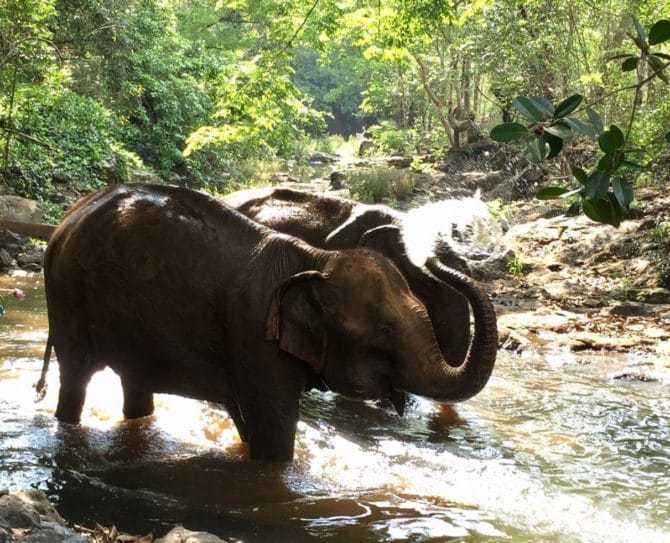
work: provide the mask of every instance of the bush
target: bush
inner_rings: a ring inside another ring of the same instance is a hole
[[[370,170],[353,173],[349,179],[350,191],[354,199],[367,203],[379,203],[387,199],[403,201],[407,200],[411,195],[414,189],[415,183],[414,179],[408,170],[404,170],[389,168],[377,168]]]
[[[375,147],[382,153],[410,153],[416,146],[416,133],[411,130],[401,130],[391,121],[384,121],[378,125],[371,127],[371,130]]]

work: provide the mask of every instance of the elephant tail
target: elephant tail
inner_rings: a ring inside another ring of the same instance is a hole
[[[46,394],[47,390],[46,379],[47,372],[48,372],[53,343],[51,334],[49,332],[43,358],[43,365],[40,377],[38,381],[35,385],[37,395],[35,401],[38,402],[42,400]]]

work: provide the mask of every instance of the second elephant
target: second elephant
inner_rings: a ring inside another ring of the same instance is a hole
[[[432,322],[443,356],[456,366],[465,359],[470,338],[470,314],[468,302],[460,292],[434,277],[430,272],[415,265],[408,257],[402,234],[402,214],[386,206],[361,204],[341,198],[324,196],[288,189],[278,188],[274,189],[254,189],[236,192],[224,198],[227,203],[252,219],[273,229],[302,239],[316,247],[331,250],[353,248],[361,245],[376,250],[392,260],[404,275],[412,291],[424,304]],[[469,272],[466,263],[446,245],[441,245],[439,253],[435,255],[444,265],[461,272]]]

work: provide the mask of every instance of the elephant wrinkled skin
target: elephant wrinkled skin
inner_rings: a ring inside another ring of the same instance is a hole
[[[330,250],[356,247],[362,245],[376,250],[391,259],[405,277],[413,294],[424,304],[432,321],[437,339],[444,357],[453,365],[461,364],[466,355],[470,337],[470,314],[467,299],[457,289],[440,281],[414,264],[407,254],[402,233],[403,214],[383,205],[367,205],[336,197],[328,197],[285,188],[271,189],[249,189],[230,194],[224,198],[227,203],[254,220],[279,231],[301,238],[316,247]],[[464,273],[469,273],[467,265],[447,244],[440,244],[437,256],[444,265]]]
[[[65,422],[78,423],[84,404],[87,384],[94,373],[108,365],[120,376],[124,393],[124,414],[131,419],[153,413],[153,393],[168,393],[221,403],[227,408],[253,458],[273,460],[292,459],[300,393],[308,387],[323,386],[350,397],[364,399],[388,398],[401,409],[405,391],[447,402],[463,400],[477,393],[487,382],[496,358],[497,340],[494,311],[486,296],[467,278],[432,259],[425,264],[437,278],[460,289],[472,304],[475,322],[472,344],[461,367],[451,367],[441,354],[425,307],[411,292],[402,274],[388,258],[364,248],[335,251],[318,250],[297,239],[268,229],[209,196],[183,188],[153,185],[113,186],[82,198],[68,213],[50,239],[45,258],[45,285],[50,331],[39,390],[43,386],[52,345],[60,365],[60,386],[56,417]]]

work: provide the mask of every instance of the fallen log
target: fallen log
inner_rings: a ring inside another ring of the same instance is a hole
[[[55,225],[5,220],[0,219],[0,229],[4,229],[9,230],[18,234],[30,236],[48,240],[54,231],[56,227]]]

